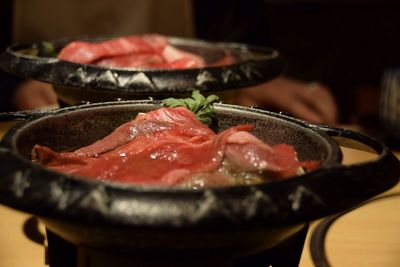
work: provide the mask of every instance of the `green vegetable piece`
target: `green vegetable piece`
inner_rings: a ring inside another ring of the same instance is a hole
[[[210,95],[206,98],[201,94],[199,90],[193,90],[191,98],[183,98],[179,99],[175,98],[167,98],[162,101],[163,105],[167,107],[186,107],[195,114],[197,119],[206,125],[211,126],[212,120],[216,118],[216,112],[213,106],[214,103],[220,99],[217,95]]]
[[[55,48],[52,42],[44,41],[40,43],[40,51],[42,55],[50,57],[57,57],[57,53]]]

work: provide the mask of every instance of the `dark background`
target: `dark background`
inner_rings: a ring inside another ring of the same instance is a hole
[[[12,24],[13,4],[13,0],[2,0],[0,6],[0,51],[4,51],[11,42],[12,38]],[[17,85],[21,80],[0,70],[0,111],[9,111],[13,109],[11,101],[12,91],[11,89]]]
[[[232,41],[273,47],[279,49],[286,63],[286,75],[308,81],[318,81],[327,85],[332,91],[338,102],[341,122],[356,122],[367,118],[376,117],[378,107],[379,91],[383,70],[387,68],[400,65],[400,5],[397,1],[325,0],[194,0],[193,5],[197,38],[218,41]],[[2,0],[0,11],[0,47],[3,51],[11,42],[12,14],[13,0]],[[10,102],[11,87],[19,80],[1,73],[0,96],[0,110],[12,110]]]
[[[259,45],[268,45],[278,49],[283,56],[287,67],[286,75],[308,81],[318,81],[329,86],[338,101],[341,122],[357,121],[370,116],[375,116],[377,112],[381,79],[383,70],[387,68],[400,65],[400,4],[395,1],[363,1],[349,0],[345,1],[323,0],[262,1],[224,0],[220,1],[204,0],[195,1],[197,33],[199,37],[214,40],[244,42]]]

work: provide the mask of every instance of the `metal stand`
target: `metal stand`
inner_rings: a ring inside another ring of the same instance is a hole
[[[264,267],[268,266],[279,267],[289,267],[298,266],[303,248],[308,229],[308,224],[303,229],[278,245],[261,253],[244,258],[238,259],[205,258],[201,259],[176,259],[172,258],[168,259],[159,259],[156,254],[150,259],[141,259],[124,255],[118,255],[89,248],[74,245],[64,240],[47,229],[48,251],[49,263],[50,267],[95,267],[112,266],[116,267],[135,266],[152,267],[161,266],[165,267],[172,266],[176,267],[197,266],[246,267]]]

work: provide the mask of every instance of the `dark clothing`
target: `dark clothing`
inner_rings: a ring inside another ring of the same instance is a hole
[[[298,0],[286,1],[256,0],[252,1],[240,0],[195,0],[197,34],[200,38],[218,41],[233,41],[274,47],[280,51],[285,62],[287,75],[296,78],[307,81],[319,81],[328,86],[336,97],[341,114],[341,122],[349,119],[354,111],[355,96],[358,88],[363,87],[371,87],[379,89],[382,75],[384,68],[400,65],[400,36],[397,31],[400,27],[400,5],[395,1],[368,1]]]
[[[10,111],[15,110],[13,106],[12,101],[14,90],[17,86],[19,84],[22,82],[22,78],[0,71],[0,112]]]
[[[13,5],[12,0],[4,0],[1,2],[0,15],[0,48],[2,52],[10,43],[11,41],[11,35],[12,29],[11,25],[12,19],[13,9]]]
[[[219,0],[194,0],[194,7],[196,34],[198,38],[219,41],[230,41],[275,47],[280,51],[286,65],[286,75],[306,81],[319,81],[327,85],[332,91],[338,101],[342,122],[350,117],[354,111],[355,94],[359,87],[372,87],[379,88],[383,68],[400,65],[400,37],[397,32],[400,27],[400,5],[397,1],[381,0],[369,1],[353,0]],[[4,0],[0,12],[0,21],[1,37],[0,48],[2,52],[11,42],[12,0]],[[18,79],[3,73],[0,77],[0,110],[6,110],[11,107],[9,100]]]
[[[3,52],[11,43],[11,34],[12,28],[11,24],[12,20],[13,8],[12,0],[5,0],[1,2],[2,6],[0,10],[0,36],[1,34],[0,43],[0,52]],[[12,110],[12,105],[11,101],[13,92],[15,88],[21,81],[21,79],[17,77],[4,72],[0,70],[0,112]]]

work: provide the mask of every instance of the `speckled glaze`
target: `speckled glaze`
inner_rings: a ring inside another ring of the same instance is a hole
[[[89,104],[42,113],[23,114],[31,119],[16,126],[7,133],[1,144],[0,153],[0,203],[39,216],[49,229],[72,243],[127,252],[138,251],[165,253],[176,251],[188,253],[218,253],[247,255],[272,246],[300,230],[304,224],[327,215],[348,209],[388,189],[397,183],[400,175],[400,164],[394,155],[381,143],[365,135],[341,129],[311,124],[282,115],[260,110],[216,103],[218,121],[213,127],[219,131],[238,124],[251,123],[257,125],[253,133],[269,144],[285,142],[294,145],[301,160],[321,160],[322,164],[318,169],[283,181],[246,186],[227,187],[196,190],[139,186],[89,180],[50,171],[30,161],[31,148],[37,143],[61,150],[89,144],[110,133],[116,126],[135,117],[138,112],[144,112],[160,107],[158,101],[121,101],[97,104]],[[375,160],[348,166],[341,165],[341,154],[337,144],[375,152],[379,155]]]
[[[68,104],[75,104],[81,101],[99,102],[115,100],[119,98],[126,99],[142,99],[149,96],[158,99],[167,96],[172,96],[190,93],[194,88],[205,92],[224,91],[254,85],[270,80],[283,72],[283,65],[278,51],[270,48],[250,46],[245,44],[231,43],[214,43],[192,39],[185,39],[174,37],[169,37],[169,42],[176,47],[202,56],[210,64],[219,60],[227,53],[237,61],[229,65],[188,69],[155,69],[133,68],[128,69],[103,67],[89,64],[81,64],[63,61],[56,58],[32,56],[20,53],[24,50],[39,47],[38,43],[10,46],[0,57],[0,68],[17,75],[51,83],[55,88],[61,99]],[[74,39],[53,40],[55,46],[58,50]],[[78,40],[95,41],[103,40],[107,38],[82,38]]]

